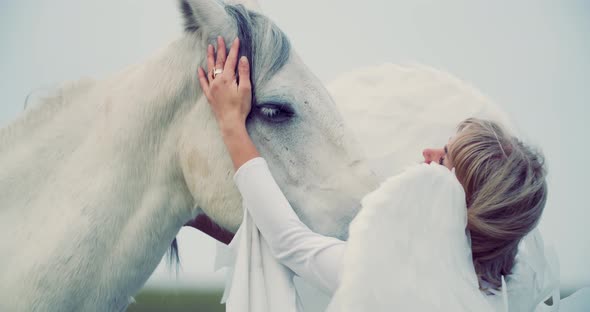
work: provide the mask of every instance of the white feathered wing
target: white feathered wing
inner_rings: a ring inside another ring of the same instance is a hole
[[[479,289],[471,258],[469,241],[465,231],[466,223],[466,212],[464,191],[452,172],[445,167],[435,164],[422,164],[409,168],[401,174],[388,179],[375,191],[363,199],[363,208],[350,227],[350,235],[343,263],[341,285],[334,297],[327,311],[494,311]]]

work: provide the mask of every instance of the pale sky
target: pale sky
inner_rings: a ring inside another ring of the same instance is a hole
[[[476,87],[507,111],[528,141],[542,148],[548,161],[550,194],[541,229],[546,239],[554,243],[560,257],[563,287],[590,286],[590,215],[588,202],[583,199],[588,187],[590,149],[588,145],[590,82],[590,4],[586,1],[468,1],[419,1],[367,0],[362,1],[312,0],[285,1],[279,0],[261,0],[262,10],[288,34],[294,47],[314,72],[326,83],[343,73],[361,66],[415,61],[445,70]],[[180,35],[182,22],[175,1],[118,0],[88,1],[60,0],[48,1],[0,0],[0,126],[7,123],[21,112],[28,92],[53,86],[60,82],[85,77],[100,78],[145,59]],[[181,285],[221,285],[223,274],[213,272],[214,243],[195,230],[182,230],[180,236],[183,264]],[[159,268],[150,284],[173,285],[164,268]]]

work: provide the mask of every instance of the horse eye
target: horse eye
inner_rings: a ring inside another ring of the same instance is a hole
[[[295,114],[291,107],[285,104],[274,104],[269,103],[257,105],[258,114],[264,119],[270,122],[279,123],[287,121],[292,118]]]

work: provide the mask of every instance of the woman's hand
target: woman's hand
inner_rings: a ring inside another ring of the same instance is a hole
[[[251,88],[249,63],[246,57],[241,57],[238,63],[239,41],[238,37],[234,40],[226,60],[226,49],[224,41],[222,37],[218,37],[217,42],[218,46],[217,57],[214,57],[214,49],[212,45],[208,45],[207,58],[208,75],[206,75],[204,70],[199,67],[198,71],[199,81],[203,91],[208,100],[220,127],[223,133],[245,126],[245,122],[251,108],[252,94]],[[236,64],[238,69],[238,77],[236,77]],[[222,73],[214,75],[215,70]]]
[[[226,60],[226,50],[223,38],[218,37],[217,41],[218,45],[217,60],[214,59],[214,48],[210,44],[208,48],[207,65],[209,74],[208,78],[201,67],[198,71],[199,81],[212,109],[220,127],[223,139],[236,170],[249,160],[260,156],[246,129],[245,122],[251,108],[252,95],[250,77],[250,70],[247,58],[242,57],[238,63],[239,39],[235,39]],[[223,72],[216,75],[213,74],[215,70]],[[238,77],[236,77],[236,64],[238,68]]]

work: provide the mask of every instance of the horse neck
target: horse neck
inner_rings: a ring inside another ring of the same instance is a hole
[[[161,142],[173,135],[174,124],[202,95],[196,77],[197,65],[203,62],[204,57],[200,52],[200,39],[194,36],[185,36],[142,64],[131,66],[107,79],[100,81],[94,81],[86,79],[66,84],[56,92],[56,96],[46,98],[41,104],[27,112],[11,124],[0,130],[0,173],[0,185],[12,184],[18,178],[20,186],[19,192],[12,192],[9,187],[0,190],[4,203],[9,202],[9,194],[18,195],[23,198],[30,196],[21,192],[38,192],[40,184],[45,183],[43,177],[50,176],[67,161],[69,157],[83,145],[93,141],[106,147],[117,144],[130,154],[146,151],[146,146],[150,146],[152,152],[160,147],[156,142]],[[21,188],[24,184],[29,188]]]
[[[106,80],[75,85],[61,90],[61,96],[22,117],[0,132],[0,221],[1,234],[11,234],[11,240],[0,243],[0,253],[11,256],[0,261],[0,265],[19,264],[13,275],[15,282],[24,276],[30,279],[29,286],[42,279],[63,284],[60,278],[70,276],[71,288],[90,288],[96,282],[122,292],[136,292],[158,263],[168,245],[189,215],[190,209],[178,212],[193,202],[176,161],[176,143],[184,113],[194,106],[201,94],[196,77],[196,68],[203,60],[200,38],[187,36],[175,42],[155,57],[142,64],[130,68]],[[69,256],[78,259],[75,266],[63,266]],[[96,263],[95,271],[84,269],[85,263]],[[23,253],[23,241],[28,241],[30,253]],[[34,269],[38,263],[44,263],[48,267]],[[128,250],[135,250],[131,257]]]
[[[0,128],[0,153],[16,144],[22,144],[23,139],[29,138],[39,131],[46,131],[56,123],[62,124],[62,128],[72,131],[70,125],[82,120],[85,128],[90,128],[95,117],[95,113],[107,113],[113,105],[124,105],[133,109],[135,105],[143,105],[142,110],[157,113],[173,113],[187,108],[180,105],[174,105],[180,100],[190,98],[197,99],[202,95],[196,76],[197,65],[203,63],[204,55],[200,52],[201,39],[195,36],[186,36],[174,42],[155,56],[140,64],[130,66],[118,73],[102,81],[97,81],[87,78],[65,83],[55,91],[54,95],[43,98],[40,104],[27,110],[15,120],[7,125]],[[117,98],[122,99],[127,96],[125,103],[113,103]],[[92,116],[90,120],[81,119]],[[153,105],[146,106],[151,101]]]

